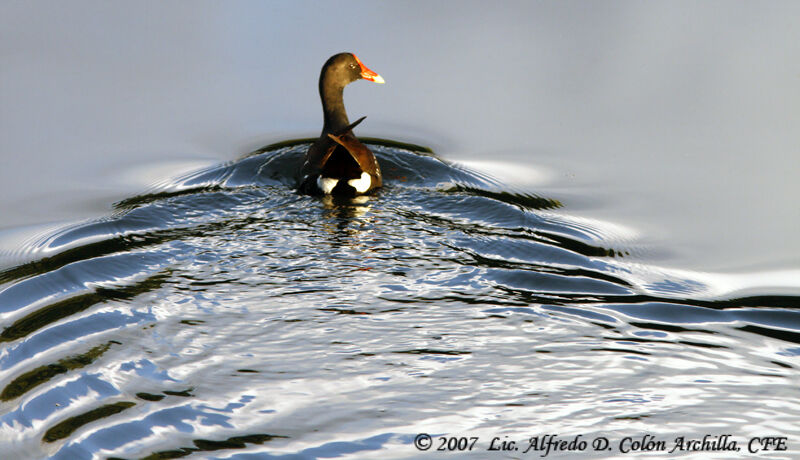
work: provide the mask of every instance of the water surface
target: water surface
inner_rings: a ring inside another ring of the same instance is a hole
[[[0,56],[6,65],[0,66],[0,204],[0,230],[104,215],[112,203],[140,192],[153,181],[234,158],[274,141],[316,135],[322,122],[316,84],[321,64],[331,55],[348,49],[387,79],[386,86],[359,82],[346,88],[345,99],[352,119],[369,115],[359,134],[419,143],[452,160],[489,160],[554,172],[550,181],[528,182],[538,193],[574,192],[571,207],[584,216],[630,227],[663,249],[643,260],[673,267],[738,273],[800,267],[800,209],[794,204],[798,195],[800,108],[800,5],[792,1],[658,4],[506,1],[487,9],[482,2],[384,3],[353,1],[327,6],[312,2],[141,2],[136,5],[115,5],[96,0],[72,2],[41,1],[4,1],[0,7]]]
[[[486,452],[492,438],[522,442],[533,436],[609,438],[613,450],[581,453],[578,458],[634,458],[638,453],[620,454],[618,441],[648,435],[660,440],[734,437],[743,451],[751,437],[786,436],[789,450],[758,454],[764,458],[797,458],[800,451],[798,389],[800,262],[798,188],[800,13],[795,2],[610,3],[450,2],[375,3],[147,2],[124,4],[85,0],[77,2],[1,2],[0,7],[0,394],[0,452],[18,458],[436,458],[448,454],[415,448],[415,435],[479,437],[476,449],[453,458],[540,458],[537,453]],[[388,80],[386,85],[352,84],[344,95],[352,119],[369,114],[356,133],[369,139],[386,175],[386,186],[370,198],[343,201],[297,195],[291,178],[308,143],[282,141],[316,135],[321,124],[316,78],[326,57],[344,50],[353,51]],[[681,452],[684,458],[732,458],[732,452]],[[576,459],[574,451],[549,456]]]
[[[417,433],[479,436],[482,449],[468,454],[482,459],[493,435],[523,440],[538,433],[618,439],[640,433],[663,437],[735,434],[739,439],[770,434],[797,439],[800,413],[790,402],[796,393],[800,328],[797,295],[717,295],[719,289],[703,280],[625,260],[636,247],[614,237],[614,227],[571,216],[559,199],[518,192],[487,175],[445,162],[420,149],[390,143],[374,144],[388,184],[375,195],[347,201],[296,195],[291,178],[309,143],[289,144],[218,166],[202,169],[117,203],[113,214],[50,232],[20,249],[36,258],[0,273],[3,332],[0,434],[7,451],[31,458],[174,458],[189,455],[220,458],[419,457],[411,442]]]

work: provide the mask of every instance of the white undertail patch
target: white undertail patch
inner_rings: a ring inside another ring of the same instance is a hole
[[[333,189],[338,183],[339,179],[318,176],[317,180],[317,184],[324,194],[330,194]]]
[[[358,193],[362,193],[366,192],[369,188],[371,184],[371,177],[367,172],[362,172],[360,178],[356,179],[351,179],[346,182],[355,189]]]

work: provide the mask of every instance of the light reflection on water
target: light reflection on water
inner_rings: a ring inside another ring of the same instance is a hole
[[[458,457],[514,458],[484,451],[493,436],[523,441],[534,435],[633,437],[649,434],[665,439],[732,433],[742,444],[751,436],[788,435],[789,450],[769,458],[798,458],[797,368],[800,351],[797,186],[797,68],[800,56],[796,3],[603,4],[430,2],[426,3],[195,2],[129,5],[77,2],[0,2],[0,153],[0,452],[22,458],[319,458],[420,458],[413,444],[415,433],[479,436],[478,450]],[[370,115],[359,133],[421,143],[468,169],[398,145],[376,147],[389,181],[377,195],[353,202],[297,196],[290,180],[303,146],[290,146],[217,165],[273,140],[309,136],[321,124],[315,79],[326,56],[352,49],[388,80],[383,88],[354,84],[345,92],[351,115]],[[705,452],[688,458],[731,458],[730,452]]]
[[[708,277],[627,262],[630,247],[619,238],[603,239],[602,225],[572,217],[559,199],[517,193],[487,176],[397,147],[375,145],[388,183],[377,195],[352,202],[295,195],[290,179],[307,143],[253,155],[229,164],[203,169],[117,204],[114,215],[62,229],[22,250],[47,255],[0,273],[2,317],[0,436],[8,451],[35,458],[218,456],[224,458],[270,458],[363,457],[419,458],[411,440],[417,432],[479,436],[481,449],[466,456],[484,459],[490,438],[499,435],[522,440],[537,434],[624,437],[646,432],[663,438],[732,433],[740,439],[773,433],[797,439],[800,410],[789,402],[796,391],[800,319],[795,311],[799,298],[765,291],[746,297],[730,297]]]
[[[4,162],[0,172],[0,229],[105,215],[109,204],[141,191],[143,172],[171,163],[227,161],[269,142],[317,134],[321,123],[317,84],[320,66],[329,55],[351,49],[388,79],[383,87],[356,82],[345,91],[349,114],[370,116],[359,133],[431,145],[443,158],[498,162],[557,174],[548,184],[526,181],[530,191],[566,196],[581,215],[634,228],[663,250],[642,254],[644,261],[672,267],[718,271],[798,268],[800,217],[794,202],[798,192],[798,80],[800,30],[793,20],[800,12],[797,2],[664,4],[616,2],[611,6],[507,1],[487,12],[484,3],[467,1],[403,4],[351,1],[331,6],[300,0],[280,4],[244,1],[232,5],[206,1],[125,7],[88,0],[69,5],[48,1],[0,3],[0,22],[5,35],[0,50],[0,147]],[[172,169],[161,177],[172,177],[182,170]],[[520,174],[498,175],[510,181]]]

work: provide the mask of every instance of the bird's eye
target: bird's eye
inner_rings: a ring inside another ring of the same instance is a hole
[[[356,68],[355,64],[350,64],[350,68],[352,69],[356,69]]]

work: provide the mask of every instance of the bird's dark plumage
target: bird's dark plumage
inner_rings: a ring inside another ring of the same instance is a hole
[[[348,119],[343,101],[343,89],[348,84],[361,78],[383,84],[383,79],[363,65],[359,59],[351,53],[341,53],[331,57],[322,68],[319,83],[319,90],[323,108],[324,118],[323,130],[319,138],[309,149],[297,176],[300,192],[310,194],[356,195],[368,193],[382,185],[382,179],[379,165],[372,152],[356,138],[351,130],[366,118],[363,117],[351,124]]]

